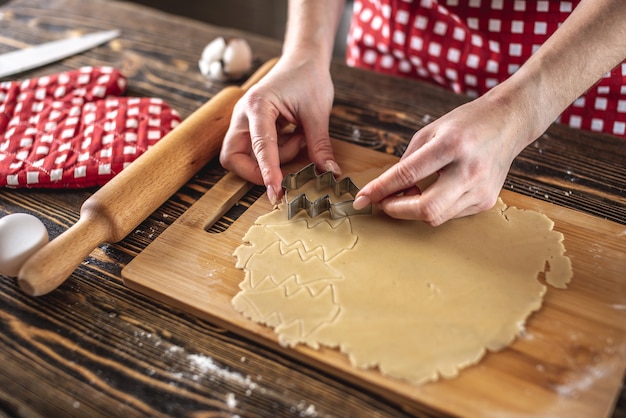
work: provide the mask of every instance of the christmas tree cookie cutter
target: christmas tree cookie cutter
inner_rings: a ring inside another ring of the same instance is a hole
[[[336,180],[332,172],[328,171],[318,175],[315,169],[315,165],[311,163],[295,173],[289,174],[282,181],[286,203],[288,219],[292,218],[303,209],[309,217],[314,218],[328,210],[331,220],[354,215],[371,214],[372,210],[371,204],[362,209],[356,210],[353,206],[354,198],[359,191],[358,187],[348,176],[340,180]],[[316,190],[320,191],[326,188],[331,188],[337,197],[349,194],[353,198],[337,202],[333,202],[328,194],[314,200],[310,200],[305,193],[301,193],[291,200],[288,196],[288,192],[299,189],[310,181],[315,181]]]

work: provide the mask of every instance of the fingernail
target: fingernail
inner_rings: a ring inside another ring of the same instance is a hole
[[[331,160],[327,160],[324,165],[324,167],[326,171],[330,171],[336,176],[340,176],[341,174],[341,170],[337,163],[335,161]]]
[[[270,202],[274,207],[278,202],[278,198],[277,194],[274,189],[273,186],[269,185],[267,187],[266,185],[267,191],[267,195]]]
[[[359,210],[363,209],[371,204],[371,200],[366,196],[360,196],[356,197],[353,203],[353,206],[355,210]]]

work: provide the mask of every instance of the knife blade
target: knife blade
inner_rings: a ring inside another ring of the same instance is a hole
[[[4,77],[15,74],[54,62],[79,53],[92,48],[120,36],[120,30],[112,30],[87,34],[79,37],[73,37],[49,42],[36,46],[14,51],[0,55],[0,77]]]

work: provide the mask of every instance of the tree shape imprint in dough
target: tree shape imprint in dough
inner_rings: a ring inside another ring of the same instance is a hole
[[[235,253],[238,259],[237,266],[246,270],[246,278],[239,286],[243,291],[232,301],[239,310],[267,325],[275,327],[280,336],[281,343],[288,345],[305,343],[317,348],[317,342],[310,338],[314,331],[324,325],[336,320],[341,309],[335,298],[334,282],[344,279],[342,273],[332,268],[328,263],[342,252],[352,249],[358,238],[352,233],[349,218],[334,220],[322,218],[314,220],[302,219],[287,223],[281,223],[284,213],[280,211],[272,212],[280,221],[276,223],[267,222],[262,228],[256,224],[244,238],[250,245],[240,246]],[[307,315],[304,319],[297,313],[303,309],[307,310]],[[274,260],[269,266],[267,260]]]
[[[237,267],[245,270],[245,278],[232,302],[236,309],[252,320],[273,327],[281,344],[291,346],[301,343],[316,348],[324,346],[338,349],[347,355],[353,365],[362,368],[378,368],[382,374],[417,384],[457,375],[461,369],[479,361],[488,350],[496,351],[508,346],[523,329],[527,318],[540,309],[547,287],[537,279],[542,272],[548,285],[564,289],[572,276],[570,259],[564,255],[563,234],[553,230],[553,222],[543,214],[506,206],[500,199],[494,208],[478,215],[454,220],[435,228],[420,222],[395,220],[374,209],[374,214],[331,220],[326,213],[312,219],[302,212],[288,221],[284,205],[257,219],[244,238],[244,243],[235,252]],[[352,176],[357,184],[363,184],[377,172],[367,172],[360,183]]]

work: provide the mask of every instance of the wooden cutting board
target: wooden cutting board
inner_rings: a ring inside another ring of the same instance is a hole
[[[291,349],[280,347],[272,330],[248,320],[234,309],[230,302],[243,278],[243,271],[235,269],[233,252],[242,242],[242,238],[256,218],[272,209],[265,197],[260,198],[223,233],[211,233],[206,231],[252,187],[234,175],[228,174],[212,188],[129,264],[121,272],[129,287],[210,321],[386,397],[412,411],[433,410],[448,414],[471,417],[533,416],[550,417],[604,417],[610,414],[626,369],[626,227],[578,212],[504,190],[501,195],[507,205],[543,212],[555,222],[555,229],[564,233],[566,250],[572,261],[575,276],[567,290],[548,288],[542,309],[531,316],[527,324],[527,332],[508,348],[496,353],[488,353],[479,364],[463,370],[458,378],[417,386],[385,377],[375,370],[362,370],[352,367],[346,357],[337,351],[329,349],[315,350],[301,346]],[[357,172],[396,161],[396,157],[335,140],[336,156],[345,172]],[[284,168],[286,172],[298,171],[306,162],[300,161]]]

